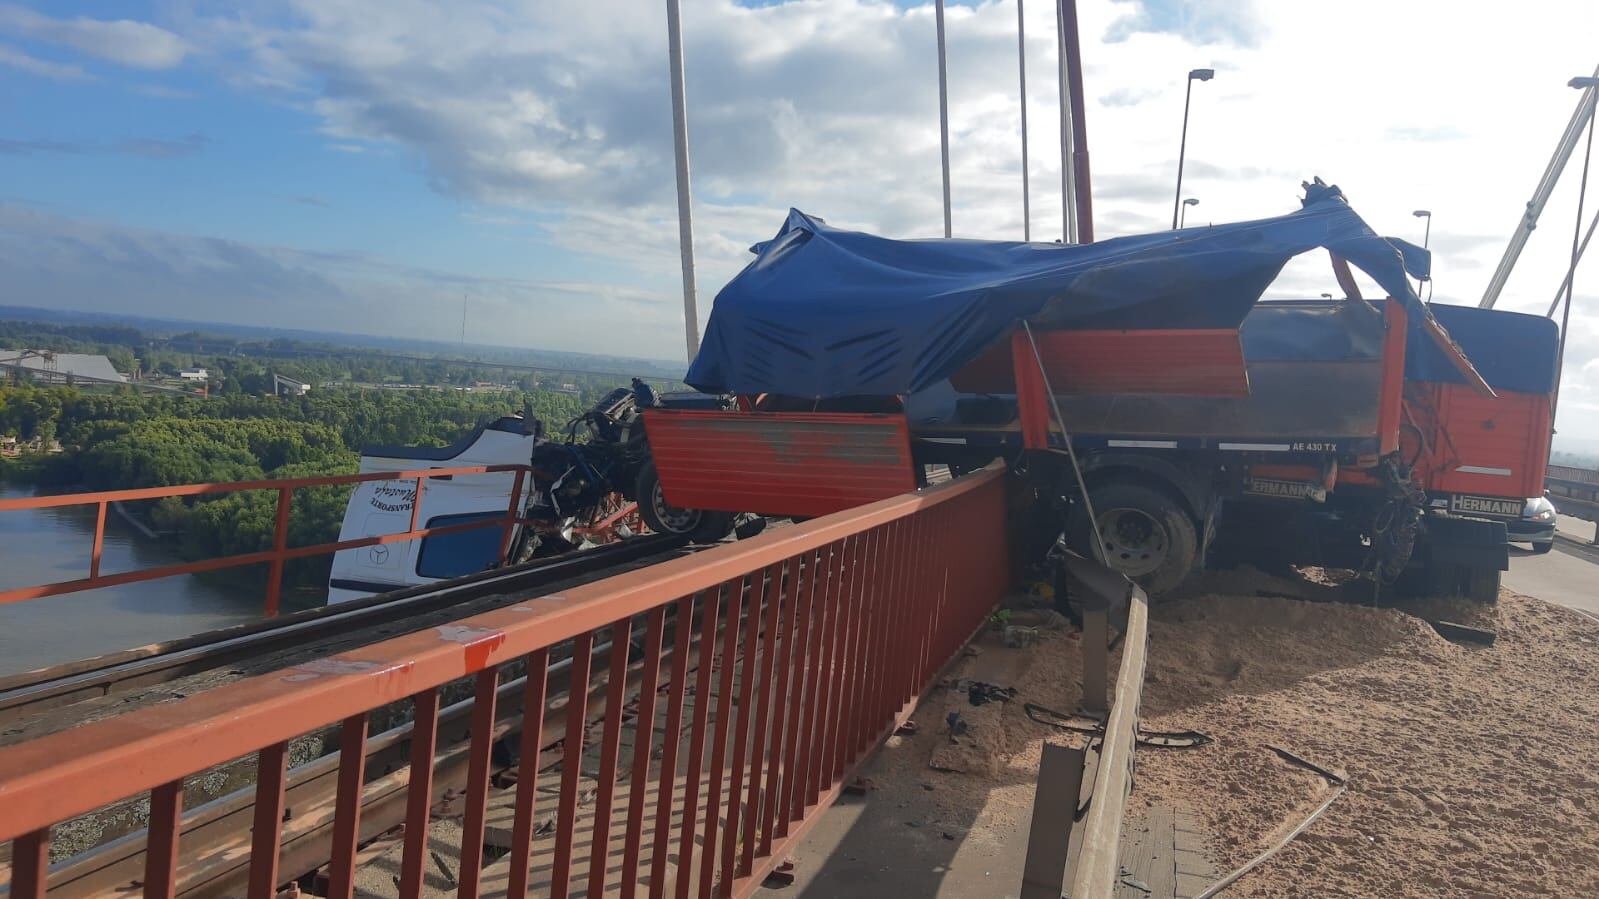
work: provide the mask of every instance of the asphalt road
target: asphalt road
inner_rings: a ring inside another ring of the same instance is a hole
[[[1512,548],[1511,569],[1503,576],[1502,583],[1511,590],[1558,604],[1599,615],[1599,548],[1588,544],[1593,535],[1594,524],[1562,516],[1559,525],[1559,534],[1551,551],[1542,555],[1534,555],[1524,550]]]

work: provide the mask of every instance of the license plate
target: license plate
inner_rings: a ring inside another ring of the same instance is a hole
[[[1457,494],[1450,497],[1449,511],[1464,514],[1486,515],[1510,518],[1520,518],[1525,504],[1524,500],[1499,498]]]
[[[1308,482],[1264,478],[1249,479],[1245,489],[1250,495],[1294,499],[1306,499],[1317,502],[1325,502],[1326,490],[1322,485]]]

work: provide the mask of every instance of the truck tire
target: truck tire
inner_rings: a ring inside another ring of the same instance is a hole
[[[651,460],[641,468],[634,486],[641,516],[651,531],[660,534],[671,534],[685,536],[695,543],[710,543],[719,541],[732,531],[734,517],[731,513],[684,509],[673,506],[664,499],[656,466]]]
[[[1168,592],[1188,578],[1194,567],[1198,549],[1195,524],[1180,503],[1158,489],[1139,483],[1105,483],[1090,489],[1090,496],[1105,543],[1105,555],[1107,563],[1126,574],[1152,595]],[[1071,511],[1069,526],[1072,545],[1088,559],[1099,558],[1092,549],[1093,537],[1085,507],[1079,503]]]

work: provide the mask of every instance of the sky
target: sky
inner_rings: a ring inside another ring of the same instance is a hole
[[[0,3],[0,303],[406,337],[458,338],[465,306],[467,341],[682,360],[683,338],[664,6],[659,0],[178,0]],[[1421,242],[1425,223],[1412,210],[1431,209],[1436,302],[1476,304],[1580,95],[1565,83],[1599,65],[1599,5],[1589,0],[1524,0],[1511,11],[1450,0],[1080,0],[1096,227],[1101,238],[1169,228],[1186,72],[1211,66],[1216,79],[1194,85],[1184,188],[1191,225],[1276,215],[1297,208],[1300,182],[1316,174],[1338,185],[1378,232]],[[903,238],[942,234],[934,8],[917,2],[683,0],[701,319],[716,293],[794,206],[838,224]],[[1023,236],[1016,0],[950,4],[947,18],[955,236],[1014,239]],[[1026,3],[1032,237],[1060,236],[1059,133],[1053,2]],[[1559,426],[1563,436],[1599,441],[1599,260],[1579,269]],[[1499,305],[1542,314],[1566,274],[1581,158],[1569,166]],[[1293,262],[1267,296],[1336,293],[1323,255]]]

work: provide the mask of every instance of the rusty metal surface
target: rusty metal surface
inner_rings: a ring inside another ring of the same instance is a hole
[[[815,517],[906,493],[916,487],[907,423],[903,415],[842,413],[713,412],[648,409],[643,416],[666,501],[683,508]]]

